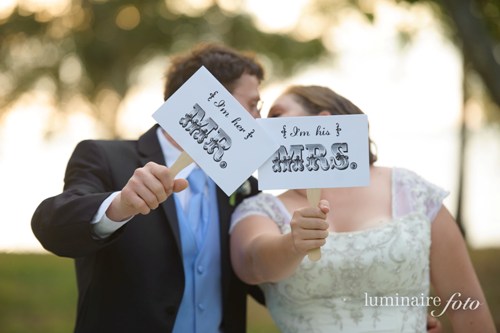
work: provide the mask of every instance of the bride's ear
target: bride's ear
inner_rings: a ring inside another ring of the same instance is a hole
[[[329,111],[325,110],[323,110],[319,113],[317,114],[320,116],[327,116],[332,115]]]

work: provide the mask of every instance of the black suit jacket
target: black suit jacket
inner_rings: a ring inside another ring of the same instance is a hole
[[[112,192],[121,190],[136,169],[151,161],[161,164],[165,163],[154,126],[136,141],[83,141],[75,148],[66,170],[64,191],[59,195],[44,200],[35,211],[32,221],[33,232],[46,249],[60,256],[75,258],[78,290],[78,309],[75,333],[124,332],[166,333],[172,330],[184,289],[184,278],[178,222],[173,196],[166,200],[161,207],[144,216],[139,214],[106,240],[97,240],[92,237],[90,222],[101,204]],[[244,332],[246,328],[246,294],[249,288],[235,276],[230,263],[228,231],[231,214],[234,208],[229,203],[229,199],[221,189],[217,188],[220,223],[223,317],[222,328],[224,332]],[[252,195],[257,192],[256,179],[251,177]],[[237,197],[237,203],[244,198]]]

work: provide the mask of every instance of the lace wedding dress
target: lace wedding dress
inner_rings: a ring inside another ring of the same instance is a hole
[[[277,283],[268,283],[260,285],[266,296],[266,305],[277,326],[283,333],[362,332],[426,332],[426,300],[429,290],[429,260],[431,223],[439,210],[446,192],[406,169],[394,168],[392,172],[392,219],[377,227],[360,231],[339,233],[331,232],[322,248],[322,258],[317,262],[312,262],[306,257],[292,276]],[[282,233],[290,232],[290,215],[282,203],[271,194],[262,193],[244,201],[233,214],[232,227],[248,215],[256,214],[268,216],[277,223]]]

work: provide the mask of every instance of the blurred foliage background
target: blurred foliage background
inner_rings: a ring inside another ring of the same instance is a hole
[[[376,8],[380,3],[407,8],[410,13],[424,9],[431,11],[440,23],[442,31],[463,55],[463,113],[460,140],[460,160],[465,160],[467,141],[467,106],[473,99],[489,123],[500,120],[500,0],[457,1],[411,0],[307,0],[296,20],[283,32],[265,32],[257,20],[259,13],[249,13],[249,0],[46,0],[3,0],[0,10],[0,124],[16,102],[34,92],[44,93],[54,106],[45,128],[46,137],[50,138],[62,124],[60,120],[73,112],[83,110],[95,119],[104,137],[117,138],[126,136],[118,121],[118,113],[131,90],[141,84],[141,71],[158,58],[166,59],[170,54],[185,51],[199,41],[219,41],[238,49],[251,50],[257,53],[266,67],[268,82],[290,76],[305,66],[326,57],[335,57],[337,47],[331,33],[346,17],[357,16],[370,23],[379,19]],[[410,18],[396,27],[401,49],[411,43],[419,25],[411,22],[416,18]],[[463,163],[459,163],[457,220],[464,230],[462,220],[464,170]],[[284,3],[282,10],[286,13],[287,7]]]
[[[57,108],[54,117],[70,112],[84,104],[92,111],[92,115],[104,126],[110,138],[124,135],[116,125],[116,113],[129,90],[137,83],[139,70],[153,59],[189,49],[194,44],[201,41],[219,41],[238,49],[254,50],[267,65],[268,80],[276,80],[296,72],[305,64],[317,61],[320,57],[335,54],[335,42],[331,37],[331,31],[348,15],[357,14],[372,22],[377,20],[376,5],[382,1],[417,10],[422,7],[430,7],[442,24],[443,31],[463,54],[466,81],[480,81],[480,87],[466,94],[480,95],[488,106],[483,109],[493,118],[499,118],[500,90],[500,2],[496,0],[463,1],[445,0],[441,1],[393,0],[309,0],[295,23],[286,32],[268,33],[261,30],[254,17],[245,10],[246,0],[51,0],[44,1],[27,0],[3,0],[3,8],[0,12],[0,116],[9,111],[9,106],[25,94],[34,90],[43,90],[50,93]],[[409,44],[415,29],[410,20],[398,27],[401,45]],[[478,77],[478,80],[467,80],[468,76]],[[53,130],[47,126],[48,135]]]
[[[335,59],[338,51],[332,32],[349,16],[373,23],[381,19],[376,8],[381,4],[405,8],[408,13],[431,11],[440,24],[440,28],[460,53],[463,62],[462,121],[459,141],[461,161],[466,160],[471,104],[478,108],[487,123],[498,123],[500,119],[500,1],[496,0],[300,0],[305,4],[287,29],[273,30],[265,28],[258,19],[262,13],[250,11],[252,0],[1,0],[0,5],[0,127],[18,101],[43,93],[53,106],[49,119],[44,125],[46,139],[50,139],[69,115],[81,110],[95,119],[104,137],[117,138],[126,136],[118,122],[119,112],[132,90],[143,83],[143,77],[151,64],[160,61],[166,63],[170,54],[185,51],[200,41],[219,41],[238,49],[254,51],[266,67],[266,84],[289,77],[310,65],[326,59]],[[71,261],[46,255],[0,254],[0,331],[9,333],[22,332],[69,332],[73,325],[76,294]],[[499,327],[500,295],[496,281],[499,276],[496,250],[471,252]],[[416,14],[397,26],[397,40],[401,51],[411,44],[419,26]],[[262,310],[252,306],[252,332],[272,332],[273,326]],[[461,224],[464,173],[463,163],[459,163],[459,192],[456,217]],[[287,2],[278,10],[271,3],[265,14],[279,17],[287,11]]]

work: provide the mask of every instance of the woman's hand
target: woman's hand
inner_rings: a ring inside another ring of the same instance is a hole
[[[329,225],[326,219],[330,209],[328,201],[321,199],[317,207],[306,207],[296,210],[293,214],[290,224],[293,243],[295,251],[299,254],[306,255],[308,251],[318,248],[324,245],[328,236],[328,229]]]

